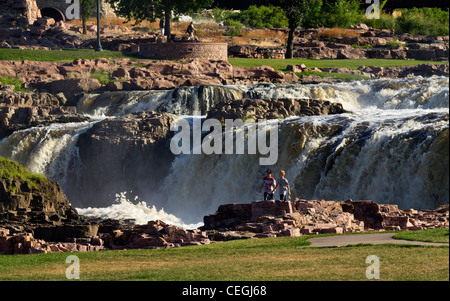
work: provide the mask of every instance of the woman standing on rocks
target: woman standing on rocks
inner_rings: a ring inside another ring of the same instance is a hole
[[[288,199],[288,194],[290,199],[291,193],[291,192],[288,180],[285,177],[285,172],[286,171],[282,170],[280,172],[280,177],[277,181],[277,183],[274,190],[276,190],[279,186],[280,190],[280,200],[285,201],[289,200]]]

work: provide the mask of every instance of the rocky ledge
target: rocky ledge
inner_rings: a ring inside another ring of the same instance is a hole
[[[357,70],[341,68],[326,69],[308,68],[302,65],[294,66],[288,66],[287,70],[292,72],[285,73],[268,66],[248,67],[236,67],[225,61],[192,60],[184,62],[162,61],[132,61],[128,59],[118,59],[113,62],[103,58],[89,60],[83,59],[77,59],[69,63],[40,62],[30,61],[3,61],[0,71],[0,77],[15,77],[24,83],[24,87],[65,97],[69,103],[76,101],[81,94],[91,92],[145,90],[165,90],[185,86],[214,85],[248,85],[262,83],[305,83],[327,81],[342,81],[332,77],[320,77],[315,75],[299,78],[297,72],[309,71],[339,73],[353,73],[373,78],[388,77],[393,78],[415,76],[449,76],[448,64],[440,65],[423,64],[416,66],[392,67],[363,67]],[[96,78],[100,75],[102,83]]]
[[[58,183],[48,180],[45,176],[41,175],[32,174],[14,161],[0,157],[0,227],[8,230],[1,233],[8,232],[13,234],[28,233],[32,233],[36,238],[43,239],[50,241],[66,239],[70,237],[81,237],[95,233],[97,225],[93,225],[85,218],[79,216],[77,212],[70,204]],[[0,251],[2,245],[0,240]]]
[[[0,228],[0,254],[22,254],[72,251],[77,252],[101,250],[134,249],[152,249],[169,248],[193,245],[209,244],[213,242],[241,239],[310,235],[328,233],[335,233],[339,234],[353,232],[393,230],[417,230],[449,227],[449,208],[447,204],[435,210],[399,210],[397,205],[378,204],[372,201],[355,201],[349,200],[344,202],[309,200],[296,199],[295,201],[257,201],[246,204],[231,204],[221,205],[215,214],[204,216],[204,226],[198,229],[189,230],[159,221],[150,221],[145,225],[135,225],[121,221],[101,220],[97,219],[95,230],[82,236],[76,236],[68,237],[64,240],[50,242],[36,237],[40,234],[29,232],[10,233],[10,227]]]
[[[417,230],[449,227],[449,205],[444,205],[435,210],[427,210],[419,211],[412,209],[400,210],[397,205],[378,204],[373,201],[354,201],[350,200],[343,202],[295,199],[295,201],[257,201],[247,204],[231,204],[221,205],[215,214],[205,216],[203,230],[216,230],[213,235],[216,240],[224,240],[240,238],[251,238],[307,235],[329,233],[343,233],[367,231],[400,230]]]
[[[343,108],[342,104],[328,101],[309,99],[246,99],[230,100],[220,102],[208,112],[207,118],[214,118],[219,120],[230,119],[246,119],[251,118],[255,120],[266,119],[286,118],[292,116],[305,116],[320,115],[339,114],[347,112]]]

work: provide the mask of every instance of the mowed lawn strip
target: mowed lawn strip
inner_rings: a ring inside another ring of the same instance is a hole
[[[84,59],[105,58],[111,60],[127,57],[133,59],[135,58],[126,55],[118,51],[114,51],[104,50],[100,52],[90,49],[74,49],[52,50],[42,50],[20,49],[0,49],[0,60],[13,61],[21,61],[25,60],[32,61],[39,61],[58,62],[62,63],[67,62],[71,62],[76,59]]]
[[[0,280],[65,280],[65,271],[70,264],[65,263],[66,256],[76,254],[80,260],[80,280],[160,280],[187,281],[192,280],[243,281],[247,280],[260,281],[285,280],[289,281],[306,280],[366,280],[365,273],[368,266],[365,261],[368,255],[377,255],[380,260],[380,280],[449,280],[449,247],[427,247],[380,245],[366,245],[336,248],[316,248],[306,247],[305,241],[309,236],[297,238],[287,237],[232,241],[207,245],[158,250],[139,250],[105,251],[81,253],[63,253],[28,255],[8,255],[0,256]]]
[[[393,238],[400,239],[414,241],[435,242],[442,243],[449,243],[449,228],[439,228],[437,229],[428,229],[417,231],[403,231],[396,234]]]
[[[387,67],[404,66],[414,66],[422,64],[448,64],[448,62],[427,61],[419,60],[386,59],[323,59],[319,60],[309,59],[263,59],[241,58],[229,58],[228,60],[233,66],[240,67],[254,67],[264,65],[269,66],[277,70],[286,71],[287,65],[297,65],[304,64],[308,68],[341,68],[356,69],[361,66]]]
[[[326,68],[339,67],[352,69],[356,69],[361,66],[389,67],[396,66],[412,66],[422,64],[444,64],[449,62],[425,61],[419,60],[383,59],[324,59],[320,60],[306,59],[264,59],[242,58],[229,58],[228,60],[233,66],[240,67],[252,67],[266,65],[278,70],[286,71],[286,66],[304,64],[309,68]],[[100,52],[90,49],[74,49],[52,50],[7,49],[0,49],[0,60],[11,60],[20,61],[24,60],[37,61],[70,62],[76,59],[81,59],[106,58],[112,60],[119,58],[125,58],[136,59],[136,57],[117,51],[112,51],[104,50]]]

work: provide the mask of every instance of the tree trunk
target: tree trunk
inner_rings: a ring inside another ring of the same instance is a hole
[[[165,13],[165,34],[167,37],[167,41],[170,42],[171,40],[171,23],[170,25],[171,17],[171,11],[170,7],[166,6]]]
[[[290,28],[289,31],[287,45],[286,53],[285,58],[287,59],[291,59],[293,58],[293,54],[294,36],[296,28],[294,27],[295,28]]]
[[[85,35],[87,34],[87,18],[84,18],[86,17],[82,14],[84,13],[81,14],[82,26],[82,34]]]

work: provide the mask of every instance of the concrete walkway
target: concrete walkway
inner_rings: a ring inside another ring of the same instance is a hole
[[[363,243],[372,244],[407,244],[411,245],[432,246],[448,246],[448,243],[437,243],[427,242],[413,241],[394,239],[393,236],[397,233],[381,233],[377,234],[356,234],[342,235],[323,237],[312,238],[307,241],[311,242],[310,247],[338,247],[350,245],[354,245]]]

